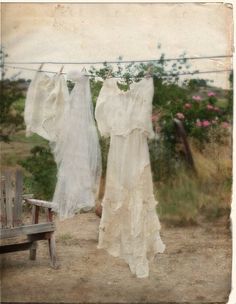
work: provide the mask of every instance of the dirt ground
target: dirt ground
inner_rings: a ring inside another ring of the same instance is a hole
[[[166,246],[166,252],[158,255],[150,265],[150,277],[146,279],[138,279],[132,275],[126,263],[122,260],[111,256],[103,250],[97,248],[99,218],[92,212],[77,215],[73,218],[62,222],[56,220],[57,228],[56,236],[57,246],[57,251],[61,266],[58,270],[54,270],[49,267],[48,247],[46,241],[39,241],[37,261],[30,261],[28,251],[13,253],[2,255],[2,301],[13,303],[12,302],[97,303],[157,303],[161,302],[170,303],[179,303],[183,302],[200,303],[217,302],[226,303],[231,289],[231,235],[224,217],[213,223],[203,222],[198,226],[184,227],[173,227],[162,224],[161,236]]]

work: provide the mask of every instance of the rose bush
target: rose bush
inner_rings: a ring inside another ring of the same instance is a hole
[[[166,106],[156,107],[156,110],[154,110],[154,118],[155,116],[155,111],[159,111],[159,120],[154,120],[154,128],[157,129],[157,123],[160,129],[164,136],[167,136],[168,140],[172,140],[168,137],[171,133],[174,134],[174,129],[173,119],[176,118],[182,121],[185,129],[188,135],[192,137],[197,138],[201,143],[208,142],[209,138],[209,129],[219,126],[227,130],[230,126],[229,118],[227,111],[223,108],[217,105],[218,103],[217,94],[211,91],[204,96],[194,95],[186,101],[185,99],[181,99],[169,101]]]

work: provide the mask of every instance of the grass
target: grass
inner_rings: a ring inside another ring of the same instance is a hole
[[[203,151],[200,151],[193,141],[190,141],[191,148],[197,171],[197,175],[191,174],[183,168],[179,170],[176,176],[171,180],[169,180],[165,183],[160,183],[156,185],[155,190],[156,197],[159,202],[157,209],[158,213],[162,219],[175,224],[196,224],[200,215],[204,215],[207,220],[213,220],[221,215],[225,215],[229,216],[231,205],[232,168],[232,159],[231,155],[232,151],[231,143],[228,136],[224,137],[223,142],[220,144],[214,141],[214,137],[212,134],[212,141],[208,143]]]
[[[57,240],[59,242],[63,244],[64,245],[70,246],[73,245],[77,245],[81,246],[80,243],[78,239],[73,237],[70,233],[64,233],[66,234],[62,234],[58,235]]]
[[[28,156],[30,155],[30,151],[33,147],[38,145],[41,146],[47,146],[48,142],[44,139],[36,134],[34,134],[30,137],[26,137],[24,131],[20,131],[10,138],[10,142],[8,143],[1,143],[1,162],[2,166],[15,167],[17,167],[19,161],[24,159]]]
[[[17,133],[10,138],[11,141],[21,143],[28,143],[34,145],[44,145],[48,143],[49,142],[40,136],[36,134],[32,134],[32,136],[26,137],[25,135],[25,131],[22,131]]]
[[[196,223],[196,218],[198,214],[199,190],[197,186],[196,180],[189,177],[187,172],[182,171],[177,174],[173,180],[170,180],[164,184],[158,185],[155,192],[157,199],[159,202],[157,209],[159,215],[161,219],[165,219],[166,221],[170,221],[174,223],[184,224],[191,223],[191,224]]]
[[[225,98],[220,98],[222,99],[218,99],[216,105],[217,106],[222,108],[226,108],[228,105],[228,100]]]

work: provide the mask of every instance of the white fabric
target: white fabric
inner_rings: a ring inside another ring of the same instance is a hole
[[[26,136],[30,136],[32,133],[36,133],[46,139],[50,141],[55,140],[56,133],[58,129],[59,123],[61,116],[64,111],[64,102],[67,97],[68,93],[65,89],[66,85],[64,77],[62,75],[56,74],[51,77],[43,72],[37,72],[32,80],[28,89],[26,98],[24,114],[24,118],[26,126]]]
[[[89,209],[94,207],[99,187],[101,172],[101,155],[98,135],[93,114],[93,106],[91,96],[89,78],[82,73],[74,71],[68,73],[68,79],[76,83],[66,103],[63,119],[61,123],[59,135],[55,143],[52,144],[52,147],[58,167],[57,182],[53,200],[58,205],[55,209],[58,213],[61,219],[69,218],[82,209]]]
[[[110,147],[108,156],[105,193],[102,203],[103,209],[102,216],[99,228],[99,237],[98,248],[104,248],[113,256],[123,258],[129,265],[131,272],[140,278],[148,277],[149,273],[149,260],[154,257],[157,252],[164,252],[165,246],[160,237],[159,231],[161,227],[156,210],[157,202],[153,194],[153,187],[147,138],[152,138],[154,134],[152,127],[151,117],[152,109],[152,102],[154,90],[152,78],[144,78],[139,82],[131,84],[130,90],[125,92],[120,90],[115,79],[111,78],[105,80],[96,104],[95,115],[101,135],[108,137],[110,135]]]
[[[68,73],[68,78],[76,83],[71,93],[69,93],[64,76],[59,73],[52,76],[52,77],[43,72],[37,72],[28,89],[25,106],[24,117],[26,125],[26,136],[36,133],[49,141],[53,153],[58,167],[57,182],[53,198],[53,202],[57,203],[53,211],[57,211],[61,219],[67,218],[72,216],[81,209],[89,209],[94,207],[99,187],[101,172],[101,156],[98,136],[93,115],[93,106],[92,102],[89,82],[89,78],[85,76],[77,71],[72,71]]]
[[[60,133],[61,125],[65,110],[65,106],[68,100],[69,96],[69,94],[66,81],[63,75],[58,75],[55,79],[53,88],[45,101],[44,107],[44,111],[46,114],[46,116],[43,121],[42,124],[43,129],[47,132],[50,142],[54,142],[58,141],[59,133]]]

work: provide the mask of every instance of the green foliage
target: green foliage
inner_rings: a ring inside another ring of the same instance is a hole
[[[181,87],[176,83],[170,83],[166,82],[163,78],[159,77],[154,77],[154,89],[153,106],[156,108],[166,109],[171,111],[175,113],[178,108],[179,104],[179,100],[183,101],[187,101],[188,96],[188,92],[186,88]]]
[[[105,177],[106,173],[107,163],[108,154],[110,142],[110,140],[111,139],[107,138],[100,137],[100,144],[102,160],[102,177]]]
[[[188,82],[188,87],[191,91],[196,90],[200,87],[207,87],[207,85],[209,81],[208,81],[204,79],[190,79]]]
[[[163,83],[178,83],[179,79],[179,74],[183,73],[188,71],[189,67],[190,67],[184,54],[180,55],[178,60],[174,63],[169,62],[165,60],[165,54],[162,54],[159,59],[159,60],[148,63],[121,63],[123,58],[119,58],[120,61],[115,68],[113,65],[112,65],[105,62],[102,68],[97,69],[92,65],[88,73],[95,77],[99,77],[104,80],[109,76],[120,78],[119,77],[123,78],[122,82],[128,84],[132,83],[133,81],[137,81],[145,75],[151,67],[151,73],[157,77],[163,80]]]
[[[96,101],[100,91],[102,87],[103,82],[101,81],[96,81],[93,79],[91,79],[90,86],[91,86],[92,98],[92,100],[95,108]]]
[[[20,107],[16,103],[19,99],[23,97],[22,82],[23,84],[28,83],[23,79],[14,80],[10,81],[10,79],[4,80],[5,73],[3,68],[1,72],[0,89],[1,110],[0,115],[0,141],[8,142],[11,135],[20,130],[24,128],[22,113]],[[0,54],[0,58],[1,64],[4,60],[9,55],[4,52],[4,48],[1,45]]]
[[[230,117],[230,119],[232,119],[233,111],[233,72],[231,72],[229,78],[230,86],[230,90],[228,92],[227,97],[228,101],[227,106],[227,111]]]
[[[24,96],[22,89],[19,88],[19,81],[2,80],[0,83],[0,93],[1,105],[0,122],[1,126],[0,131],[0,136],[1,140],[5,141],[9,141],[9,137],[13,134],[20,130],[24,129],[24,123],[22,113],[22,101]]]
[[[164,182],[174,176],[181,163],[180,162],[176,157],[176,153],[171,144],[169,143],[167,144],[164,140],[158,139],[154,139],[150,141],[149,140],[149,145],[150,159],[153,178],[154,181],[160,181]]]
[[[31,155],[24,160],[20,161],[20,165],[26,169],[31,175],[25,177],[25,181],[26,187],[29,192],[34,194],[38,199],[43,199],[48,200],[52,199],[53,194],[56,182],[56,174],[57,168],[53,156],[48,147],[36,146],[31,150]]]

